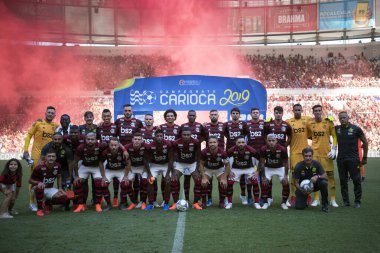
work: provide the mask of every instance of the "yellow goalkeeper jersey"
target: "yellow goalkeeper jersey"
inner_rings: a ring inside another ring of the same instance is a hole
[[[293,154],[301,154],[303,149],[307,147],[308,145],[308,139],[309,135],[307,126],[308,122],[312,119],[308,116],[303,116],[299,119],[293,118],[287,120],[292,129],[292,136],[290,144],[290,153]]]
[[[28,151],[29,145],[32,138],[34,139],[33,144],[31,156],[32,159],[35,160],[39,159],[41,152],[42,148],[48,143],[52,141],[52,137],[54,133],[56,128],[59,126],[57,123],[53,122],[50,123],[45,120],[41,121],[36,121],[32,126],[28,132],[25,139],[24,147],[24,151]]]
[[[314,156],[325,157],[327,157],[327,155],[331,150],[331,146],[330,137],[331,135],[333,139],[332,142],[333,145],[337,145],[337,139],[335,129],[333,122],[330,121],[326,119],[322,119],[322,121],[320,122],[316,122],[315,119],[311,119],[308,124],[308,130],[310,135],[312,139],[312,148],[314,152]]]

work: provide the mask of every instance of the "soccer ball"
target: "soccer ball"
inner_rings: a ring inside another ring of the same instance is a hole
[[[187,201],[182,199],[180,200],[178,200],[176,204],[176,206],[177,210],[182,212],[186,211],[189,207],[189,205]]]
[[[300,185],[301,188],[305,191],[310,192],[312,191],[314,186],[312,182],[309,180],[306,179],[302,181]]]
[[[143,99],[146,105],[147,104],[153,104],[156,100],[156,94],[154,92],[150,91],[144,91],[143,94]]]

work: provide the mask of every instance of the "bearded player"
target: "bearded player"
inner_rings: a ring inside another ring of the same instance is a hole
[[[41,151],[44,146],[52,140],[52,136],[56,129],[59,125],[53,121],[56,115],[56,109],[52,106],[47,106],[45,114],[45,119],[41,121],[41,120],[36,121],[32,126],[28,132],[25,139],[24,147],[24,151],[23,156],[25,160],[31,158],[28,151],[30,142],[32,138],[34,139],[33,144],[31,156],[34,166],[31,166],[31,173],[34,167],[38,166],[38,161],[40,157]],[[30,201],[29,208],[33,211],[37,211],[37,207],[34,200],[34,195],[30,192],[29,199],[29,203]]]
[[[265,135],[265,121],[260,119],[260,112],[259,108],[251,108],[251,120],[246,122],[246,126],[247,140],[248,140],[247,145],[258,151],[266,144]],[[251,177],[251,184],[247,184],[248,198],[248,204],[253,203],[252,195],[250,187],[253,191],[254,201],[256,204],[259,197],[260,192],[259,185],[259,181],[257,177]],[[258,159],[255,165],[257,169],[258,165]],[[255,204],[255,208],[259,209],[258,208],[259,206]]]
[[[277,143],[277,139],[275,134],[267,134],[267,144],[261,148],[260,153],[260,158],[259,167],[261,172],[262,178],[262,196],[264,203],[261,209],[266,209],[269,207],[268,200],[268,193],[270,185],[269,183],[272,179],[273,176],[277,176],[282,184],[282,200],[281,207],[284,211],[288,209],[286,202],[289,196],[289,191],[288,172],[289,168],[288,163],[288,157],[286,148],[281,145]]]
[[[208,142],[208,147],[207,147],[201,151],[199,166],[199,171],[201,175],[202,179],[202,185],[204,189],[207,189],[207,186],[214,175],[218,179],[219,196],[219,208],[225,208],[224,202],[226,197],[227,191],[227,178],[230,173],[230,164],[227,158],[226,152],[222,149],[218,147],[218,139],[215,137],[209,137]]]
[[[37,202],[38,208],[37,212],[37,216],[43,216],[50,213],[52,209],[52,204],[65,204],[67,200],[66,194],[62,188],[62,182],[61,178],[60,165],[56,161],[56,151],[51,149],[47,151],[45,157],[45,161],[44,161],[34,169],[29,180],[29,182],[32,186],[31,192],[35,195]],[[57,188],[54,188],[54,183],[57,178]]]
[[[188,117],[188,122],[181,125],[181,132],[184,128],[188,128],[191,132],[191,137],[196,140],[198,140],[200,144],[203,140],[204,131],[203,129],[203,125],[195,121],[197,116],[196,117],[196,112],[193,110],[189,110],[188,112],[187,119]],[[185,198],[188,202],[189,200],[189,193],[190,189],[191,175],[186,172],[188,171],[185,171],[184,178],[184,188]]]
[[[95,133],[88,133],[86,136],[85,143],[80,145],[76,150],[74,157],[74,187],[75,195],[77,196],[77,200],[78,206],[73,212],[81,212],[87,210],[83,188],[83,183],[87,180],[90,175],[92,175],[94,179],[95,191],[96,196],[95,200],[95,204],[96,212],[102,212],[101,202],[102,196],[105,191],[108,181],[105,175],[104,166],[101,160],[101,153],[104,148],[97,141]],[[107,206],[105,210],[111,209],[111,204],[107,202]],[[79,161],[83,161],[80,164]],[[107,196],[104,197],[107,199]]]
[[[230,159],[231,165],[231,171],[228,177],[228,181],[227,192],[228,203],[224,208],[228,209],[232,208],[233,186],[234,182],[240,182],[240,178],[243,177],[250,181],[254,179],[257,181],[258,173],[254,166],[257,164],[258,154],[253,148],[247,145],[246,141],[244,136],[238,136],[235,141],[236,145],[228,150],[227,154]],[[259,202],[259,198],[258,194],[255,198],[255,203],[254,205],[256,209],[261,209]]]
[[[107,179],[117,180],[121,187],[121,200],[119,206],[119,210],[126,210],[128,205],[127,200],[127,196],[132,193],[132,188],[128,180],[128,174],[131,168],[128,152],[121,147],[119,141],[117,137],[112,137],[109,143],[107,148],[102,152],[101,157],[103,164],[106,160],[105,174]],[[102,194],[107,196],[106,202],[110,203],[110,194],[106,192]],[[106,189],[108,191],[108,184]]]
[[[328,177],[328,184],[330,200],[330,205],[334,207],[338,207],[336,200],[334,170],[333,160],[336,158],[337,142],[337,138],[334,124],[329,117],[327,118],[322,118],[322,105],[315,105],[312,107],[314,118],[309,121],[307,127],[312,139],[312,148],[314,152],[314,159],[318,161],[326,172]],[[320,203],[319,197],[319,193],[315,191],[314,195],[314,199],[311,206],[318,206]],[[332,148],[330,145],[330,135],[332,138]]]
[[[287,122],[283,120],[283,107],[277,105],[274,109],[274,119],[273,119],[268,122],[266,122],[265,129],[265,133],[266,135],[271,134],[275,134],[276,138],[278,144],[282,146],[286,149],[289,144],[290,144],[292,136],[292,132],[291,127]],[[272,195],[272,181],[269,182],[268,199],[268,204],[270,205],[273,200]]]
[[[191,132],[189,128],[183,128],[182,131],[181,138],[177,140],[173,143],[173,151],[175,160],[171,186],[172,195],[174,203],[172,205],[169,209],[172,210],[176,210],[176,203],[179,199],[180,187],[180,178],[183,174],[187,173],[191,175],[194,181],[194,199],[193,208],[197,210],[203,210],[199,203],[202,195],[201,178],[197,170],[198,164],[199,159],[200,147],[199,141],[192,138],[191,136]]]
[[[140,198],[141,204],[140,209],[143,210],[146,208],[147,191],[148,177],[151,178],[151,174],[149,164],[149,156],[148,152],[149,146],[143,142],[141,133],[135,133],[132,139],[132,143],[126,145],[125,148],[129,154],[131,162],[131,169],[128,174],[129,184],[133,184],[133,180],[135,180],[137,174],[141,178],[140,187]],[[137,199],[138,196],[134,190],[131,196],[130,194],[130,198],[132,202],[128,207],[127,210],[131,210],[137,207],[138,202]]]
[[[213,109],[214,110],[210,110],[209,114],[210,122],[204,124],[204,134],[206,142],[206,145],[208,145],[208,141],[210,137],[214,137],[217,138],[218,142],[218,147],[222,149],[223,151],[225,148],[225,142],[224,137],[225,129],[225,125],[224,123],[219,121],[219,114],[217,110]],[[212,185],[213,187],[212,181],[213,183],[212,177],[207,185],[207,200],[206,205],[211,207],[212,203]]]
[[[294,104],[293,107],[293,111],[294,117],[286,121],[291,126],[292,132],[292,137],[290,143],[290,167],[291,177],[290,182],[291,180],[290,187],[290,200],[288,206],[295,206],[295,192],[296,188],[294,184],[294,179],[293,175],[295,166],[300,162],[304,160],[302,152],[304,149],[308,147],[308,135],[309,137],[307,126],[308,123],[311,118],[308,116],[302,116],[302,106],[299,104]],[[307,195],[307,202],[310,206],[312,200],[310,195]]]
[[[227,140],[226,146],[226,150],[228,150],[234,146],[235,146],[235,141],[237,137],[246,135],[245,130],[246,126],[245,122],[240,120],[240,109],[236,107],[230,110],[232,120],[225,123],[225,136]],[[246,178],[242,176],[240,180],[241,195],[240,196],[243,205],[247,205],[248,201],[246,195]]]

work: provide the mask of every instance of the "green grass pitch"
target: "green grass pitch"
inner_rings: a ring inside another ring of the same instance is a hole
[[[330,208],[331,212],[327,214],[320,211],[320,207],[298,211],[293,209],[285,211],[280,209],[280,189],[278,180],[274,180],[274,204],[267,210],[256,210],[251,206],[242,206],[239,198],[240,190],[238,184],[235,185],[234,198],[234,207],[230,210],[221,210],[215,205],[203,211],[187,210],[186,215],[186,223],[183,247],[183,252],[380,252],[380,200],[380,172],[378,168],[380,158],[371,158],[366,168],[366,179],[363,183],[363,198],[362,208],[356,209],[349,207]],[[165,212],[157,208],[150,212],[138,210],[123,212],[118,210],[97,214],[93,209],[77,214],[57,210],[43,217],[38,217],[28,210],[27,183],[29,173],[25,169],[23,187],[15,208],[21,213],[13,219],[0,220],[0,252],[109,252],[171,252],[177,224],[178,211]],[[337,202],[342,204],[338,178],[336,172],[337,188]],[[217,199],[216,183],[214,183],[213,200]],[[353,203],[353,185],[350,181],[351,200]],[[1,170],[5,162],[0,162]],[[0,196],[1,202],[4,196]]]

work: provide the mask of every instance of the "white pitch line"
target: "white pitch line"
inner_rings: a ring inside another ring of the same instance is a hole
[[[183,243],[185,231],[186,221],[186,212],[179,212],[179,215],[177,223],[176,231],[173,244],[172,251],[170,252],[175,253],[182,253],[183,249]]]

